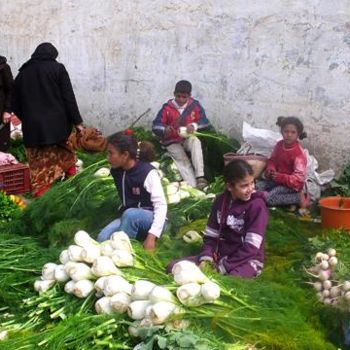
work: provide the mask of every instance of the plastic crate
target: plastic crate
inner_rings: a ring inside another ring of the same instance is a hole
[[[29,168],[27,165],[21,164],[14,164],[12,165],[0,166],[0,190],[4,191],[8,194],[20,194],[30,192],[31,188]]]

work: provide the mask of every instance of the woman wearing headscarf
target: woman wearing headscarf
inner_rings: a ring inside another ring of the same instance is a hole
[[[1,128],[3,137],[1,138],[0,145],[0,150],[5,151],[7,147],[10,136],[10,125],[9,123],[12,117],[11,112],[11,95],[13,87],[13,77],[10,66],[7,64],[7,60],[5,56],[0,56],[0,114],[1,120],[5,125],[2,124],[0,127]]]
[[[75,165],[76,161],[75,152],[67,140],[74,126],[78,132],[83,132],[82,120],[75,97],[68,73],[63,64],[56,61],[59,51],[50,43],[42,43],[37,47],[29,60],[22,65],[15,80],[13,98],[13,110],[22,122],[23,139],[29,165],[33,192],[35,196],[39,196],[48,190],[53,183],[64,175],[69,176],[74,175],[76,171]]]

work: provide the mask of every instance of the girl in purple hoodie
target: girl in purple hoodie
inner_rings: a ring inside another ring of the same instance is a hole
[[[253,171],[250,165],[246,162],[242,160],[235,160],[226,165],[224,172],[224,179],[226,186],[225,192],[218,196],[213,205],[204,234],[203,246],[199,255],[181,259],[192,261],[201,266],[209,263],[213,265],[220,273],[247,278],[251,278],[260,274],[263,268],[264,256],[264,237],[268,219],[268,211],[263,192],[256,192],[254,182]],[[177,261],[173,261],[168,267],[169,271]]]

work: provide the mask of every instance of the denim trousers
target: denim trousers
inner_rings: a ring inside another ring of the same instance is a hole
[[[110,236],[115,232],[119,231],[123,231],[132,239],[137,238],[143,240],[145,239],[151,226],[152,226],[154,215],[153,211],[147,210],[140,208],[129,208],[123,212],[121,217],[113,221],[103,228],[98,235],[97,241],[101,242],[110,239]]]

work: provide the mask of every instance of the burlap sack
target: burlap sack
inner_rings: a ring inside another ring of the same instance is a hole
[[[70,136],[68,141],[72,144],[73,148],[83,150],[95,152],[103,151],[106,149],[107,141],[105,137],[101,133],[101,132],[94,128],[86,127],[82,133],[73,132]]]
[[[235,159],[241,159],[246,161],[252,166],[254,174],[254,178],[258,178],[264,170],[266,166],[268,158],[262,155],[256,154],[239,154],[231,152],[224,154],[224,164],[226,165]]]

